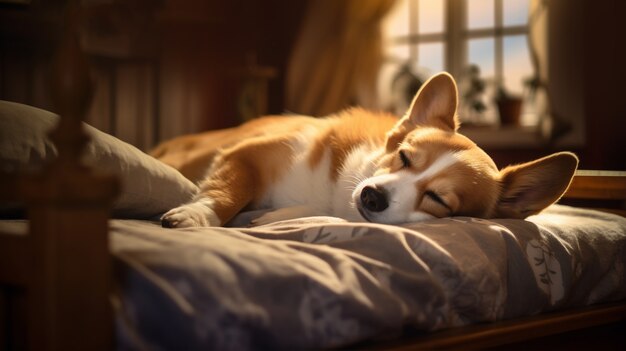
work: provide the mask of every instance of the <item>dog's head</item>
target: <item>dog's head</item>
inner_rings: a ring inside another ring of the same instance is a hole
[[[441,73],[428,80],[416,95],[408,111],[387,135],[385,153],[378,161],[376,174],[358,184],[351,196],[362,217],[371,222],[386,223],[399,223],[417,221],[438,217],[459,216],[470,216],[486,218],[523,218],[539,212],[559,199],[568,188],[579,161],[574,154],[566,152],[557,153],[534,161],[498,170],[492,159],[472,141],[457,132],[459,124],[456,113],[458,102],[456,83],[448,73]]]

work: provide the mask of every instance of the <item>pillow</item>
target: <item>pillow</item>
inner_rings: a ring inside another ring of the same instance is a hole
[[[116,216],[131,218],[151,218],[191,200],[199,188],[173,168],[144,153],[135,147],[84,123],[86,132],[92,137],[84,153],[84,162],[102,172],[115,174],[121,179],[122,192],[114,204],[114,212]],[[30,171],[40,168],[44,164],[57,156],[56,148],[46,135],[56,124],[59,117],[51,112],[12,102],[0,101],[0,170],[5,171],[25,170]]]

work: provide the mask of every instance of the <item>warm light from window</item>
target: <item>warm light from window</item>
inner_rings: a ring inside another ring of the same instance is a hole
[[[418,34],[436,33],[440,33],[444,31],[444,13],[445,1],[421,0],[417,0],[417,6],[413,6],[413,10],[417,13]]]
[[[495,7],[494,0],[467,0],[467,24],[469,29],[487,28],[494,27],[495,23]]]
[[[411,71],[423,80],[440,71],[447,70],[454,74],[459,81],[463,80],[470,65],[476,65],[480,70],[480,77],[487,83],[483,99],[488,108],[482,114],[487,115],[495,113],[493,102],[495,94],[500,86],[513,95],[522,96],[528,93],[527,81],[534,73],[527,41],[529,0],[460,0],[455,2],[443,0],[398,0],[394,8],[384,22],[383,31],[386,39],[385,52],[386,62],[381,72],[380,79],[381,87],[378,91],[384,92],[403,65],[407,64]],[[523,124],[536,124],[536,119],[525,117],[521,120]],[[496,116],[485,116],[484,121],[496,121]],[[449,4],[463,5],[449,8]],[[450,22],[449,18],[456,18],[457,22]]]
[[[415,71],[418,72],[424,68],[426,68],[430,71],[434,73],[446,70],[445,69],[444,64],[444,45],[441,41],[437,43],[427,43],[418,45],[418,57],[419,59],[417,67],[415,67]]]
[[[468,60],[470,64],[478,65],[482,77],[494,77],[495,73],[495,42],[493,38],[482,38],[478,39],[472,39],[468,41]]]
[[[509,26],[526,25],[528,20],[529,0],[503,0],[503,22],[504,26]]]

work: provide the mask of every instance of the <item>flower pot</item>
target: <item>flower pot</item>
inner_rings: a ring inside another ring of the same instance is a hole
[[[522,105],[522,98],[507,98],[505,99],[501,99],[497,101],[497,104],[500,120],[501,125],[519,125]]]

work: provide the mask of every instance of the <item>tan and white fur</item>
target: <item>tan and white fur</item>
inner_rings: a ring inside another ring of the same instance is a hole
[[[401,223],[453,216],[523,218],[539,212],[559,199],[568,188],[578,163],[576,155],[566,152],[557,153],[531,162],[498,170],[491,158],[473,142],[457,132],[459,123],[456,115],[458,100],[456,83],[448,73],[440,73],[424,84],[403,117],[352,108],[326,118],[295,116],[273,116],[257,119],[235,128],[180,137],[159,145],[153,152],[154,156],[176,168],[188,178],[198,183],[200,191],[192,202],[170,210],[162,216],[162,225],[168,227],[217,226],[225,224],[241,210],[263,208],[275,209],[256,220],[257,224],[305,216],[324,215],[341,217],[351,221],[367,221],[379,223]]]

